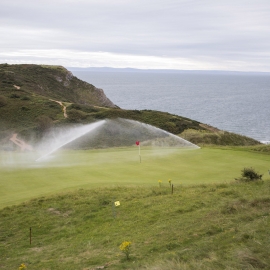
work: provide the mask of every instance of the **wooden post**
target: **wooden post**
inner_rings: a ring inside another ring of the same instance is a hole
[[[31,242],[32,238],[31,240],[32,236],[32,230],[30,226],[30,246],[31,244],[32,240]]]
[[[115,203],[115,198],[112,203],[112,213],[114,220],[116,218],[116,214]]]
[[[171,191],[173,195],[173,183],[171,187],[172,189],[172,191]]]

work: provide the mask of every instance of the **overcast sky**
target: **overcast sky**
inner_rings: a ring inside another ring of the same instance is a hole
[[[265,71],[270,72],[270,0],[52,0],[0,0],[0,63],[29,63],[62,65],[66,67],[128,67],[148,69],[218,70],[255,71]]]

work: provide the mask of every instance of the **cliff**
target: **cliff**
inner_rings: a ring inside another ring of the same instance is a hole
[[[12,65],[2,64],[0,67],[0,87],[1,91],[13,93],[15,90],[17,94],[24,93],[40,95],[47,98],[59,100],[66,102],[88,105],[92,105],[112,108],[117,106],[107,98],[102,89],[99,89],[92,85],[77,78],[78,77],[73,76],[71,72],[61,66],[31,65]]]

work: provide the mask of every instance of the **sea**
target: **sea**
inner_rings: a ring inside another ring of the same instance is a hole
[[[232,132],[250,137],[267,144],[270,144],[270,73],[231,73],[179,72],[147,72],[141,71],[133,72],[91,71],[71,70],[72,74],[80,79],[92,84],[98,88],[102,88],[108,98],[122,109],[143,110],[145,109],[161,111],[189,118],[212,126],[222,130]]]

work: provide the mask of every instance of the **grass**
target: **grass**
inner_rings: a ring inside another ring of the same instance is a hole
[[[241,171],[244,167],[252,167],[257,171],[264,175],[263,180],[269,179],[268,171],[270,162],[270,155],[246,151],[241,148],[204,148],[196,150],[187,150],[157,149],[153,150],[141,148],[142,163],[139,162],[138,149],[134,147],[130,148],[117,148],[98,150],[72,151],[64,150],[56,153],[53,158],[45,162],[35,162],[36,157],[26,155],[22,153],[18,153],[14,156],[10,152],[5,152],[2,156],[2,164],[7,160],[14,162],[13,166],[8,166],[8,164],[0,169],[1,178],[0,181],[0,208],[25,201],[29,199],[57,192],[79,188],[108,187],[118,185],[141,185],[149,187],[158,184],[158,180],[162,180],[162,185],[167,183],[168,179],[172,179],[175,186],[184,185],[218,183],[222,183],[234,181],[234,179],[240,177]]]
[[[33,163],[34,157],[21,153],[9,157],[14,163],[0,167],[0,269],[18,269],[23,262],[28,270],[35,269],[77,269],[90,270],[107,268],[112,269],[150,269],[154,270],[177,269],[269,269],[270,265],[269,250],[270,246],[269,231],[270,184],[268,172],[270,155],[241,148],[204,148],[196,150],[148,149],[141,149],[142,163],[139,162],[138,149],[133,147],[112,149],[77,151],[64,150],[57,153],[48,161],[41,163]],[[264,174],[263,181],[243,183],[234,180],[245,166],[251,166]],[[132,242],[128,261],[119,247],[124,240]],[[174,189],[173,195],[168,179],[171,179]],[[120,201],[120,206],[114,206],[114,201]]]
[[[215,128],[207,126],[208,125],[201,124],[201,126],[207,127],[210,129],[206,130],[198,130],[190,129],[190,128],[183,131],[180,135],[183,138],[195,144],[200,145],[216,145],[229,146],[227,145],[236,146],[243,146],[254,145],[258,146],[258,142],[257,142],[253,139],[237,134],[219,130]]]
[[[7,207],[0,211],[0,269],[17,269],[21,263],[25,264],[28,270],[35,269],[63,269],[67,270],[80,269],[88,270],[93,269],[151,269],[155,270],[174,269],[269,269],[270,265],[269,250],[270,246],[269,233],[270,181],[260,181],[251,183],[215,184],[189,186],[179,185],[172,196],[168,183],[161,187],[155,186],[137,186],[131,187],[121,186],[81,189],[48,197],[43,196],[17,206]],[[131,241],[130,260],[126,260],[125,256],[118,247],[124,241]],[[113,207],[114,201],[120,201],[120,206]],[[32,236],[30,246],[30,227]]]
[[[70,102],[79,103],[81,102],[93,105],[106,106],[113,106],[104,96],[104,100],[100,99],[101,94],[97,91],[93,85],[84,82],[74,77],[64,68],[60,66],[22,65],[0,65],[0,92],[6,93],[5,92],[14,88],[13,84],[21,87],[17,93],[21,91],[39,95],[49,98]]]
[[[258,142],[250,138],[218,130],[193,120],[163,112],[145,110],[141,111],[104,108],[103,100],[93,86],[71,77],[63,67],[26,65],[5,65],[0,65],[0,140],[2,149],[10,149],[9,138],[14,131],[26,140],[36,140],[42,135],[37,120],[40,115],[49,117],[56,127],[73,123],[88,123],[100,119],[120,117],[144,122],[182,136],[196,144],[205,145],[249,145],[249,148],[205,148],[198,150],[142,149],[142,163],[140,163],[137,148],[125,148],[79,151],[58,151],[50,160],[41,163],[35,162],[37,155],[0,151],[0,269],[18,269],[23,262],[29,269],[81,269],[85,270],[106,268],[115,269],[264,269],[270,269],[269,248],[269,230],[270,184],[268,172],[270,159],[269,147],[257,146]],[[243,183],[235,181],[244,167],[252,167],[264,175],[262,181]],[[129,261],[118,247],[123,241],[132,241]],[[65,120],[61,107],[50,98],[67,102],[70,117]],[[172,180],[175,189],[172,195],[168,179]],[[114,201],[120,201],[121,205],[117,207],[112,206]],[[89,105],[78,104],[87,100]]]

